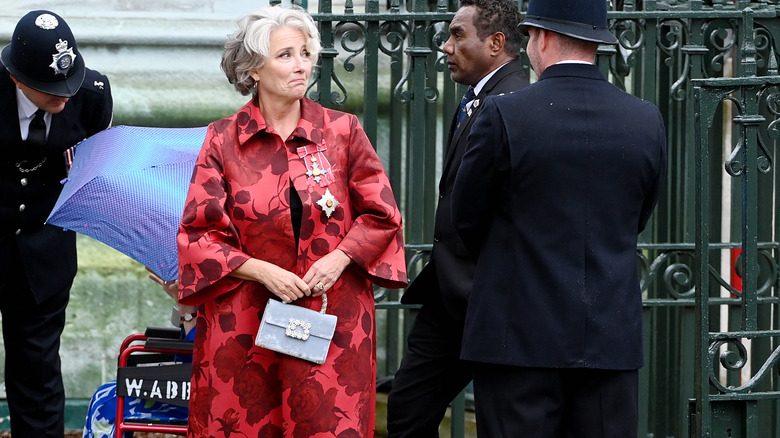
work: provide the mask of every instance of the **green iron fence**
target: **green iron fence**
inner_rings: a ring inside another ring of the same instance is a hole
[[[693,96],[695,142],[697,224],[695,257],[696,289],[714,292],[696,295],[697,330],[694,393],[691,430],[697,436],[723,436],[724,431],[742,437],[778,436],[778,359],[780,355],[777,307],[777,238],[775,220],[776,181],[773,163],[776,150],[778,105],[780,97],[780,84],[771,31],[777,20],[762,23],[752,8],[744,8],[737,35],[740,53],[735,78],[695,79]],[[727,173],[739,191],[737,210],[734,218],[740,235],[735,239],[741,252],[737,265],[742,274],[742,289],[728,291],[734,298],[729,302],[730,318],[726,328],[717,329],[712,324],[717,307],[712,298],[719,288],[717,275],[709,275],[711,249],[720,241],[713,237],[711,211],[708,207],[720,193],[712,191],[712,180],[718,177],[711,166],[712,162],[725,164],[718,171]],[[733,146],[726,160],[711,155],[718,152],[711,140],[715,116],[720,108],[729,115],[722,120],[733,127]],[[769,56],[762,56],[761,47],[768,50]],[[758,66],[765,68],[762,76]]]
[[[617,47],[600,47],[597,63],[614,84],[657,105],[666,118],[669,158],[666,190],[638,248],[638,268],[641,272],[644,314],[646,366],[641,371],[641,437],[777,437],[780,433],[779,391],[778,228],[776,217],[778,195],[774,157],[778,135],[777,46],[780,29],[777,1],[609,1],[610,27],[621,42]],[[430,245],[440,163],[450,117],[463,90],[449,79],[441,46],[447,38],[447,25],[458,5],[451,2],[348,1],[337,9],[327,0],[311,11],[321,27],[324,50],[310,96],[324,104],[357,113],[386,165],[404,214],[411,278],[425,262]],[[401,291],[377,290],[377,307],[386,317],[380,338],[381,376],[390,376],[397,368],[413,310],[397,302]],[[452,437],[463,436],[463,396],[454,407]],[[352,90],[345,83],[358,83],[363,87]],[[528,2],[520,1],[522,11]]]

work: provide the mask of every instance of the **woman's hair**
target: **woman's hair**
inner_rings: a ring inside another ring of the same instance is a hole
[[[223,48],[221,67],[231,84],[244,96],[254,92],[255,80],[251,76],[251,72],[263,66],[270,53],[270,37],[272,32],[281,27],[287,26],[301,31],[306,39],[306,48],[309,53],[312,63],[316,64],[318,55],[321,48],[319,32],[311,16],[304,10],[299,7],[283,8],[279,6],[272,6],[263,8],[242,18],[237,21],[239,29],[229,37]]]

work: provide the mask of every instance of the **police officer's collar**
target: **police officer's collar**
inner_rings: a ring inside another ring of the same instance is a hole
[[[18,110],[19,120],[30,119],[39,108],[16,86],[16,97]]]

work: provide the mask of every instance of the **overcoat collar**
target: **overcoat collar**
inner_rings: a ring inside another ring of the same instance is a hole
[[[493,90],[506,76],[517,73],[518,71],[522,70],[522,66],[518,60],[513,60],[503,65],[499,69],[483,87],[475,98],[471,116],[464,119],[460,126],[456,126],[456,120],[457,114],[454,115],[451,124],[447,150],[444,162],[444,169],[446,170],[453,158],[455,148],[453,144],[464,132],[468,132],[476,117],[481,108],[481,104],[488,95],[492,95]]]
[[[539,78],[539,81],[541,81],[555,77],[562,77],[571,76],[597,80],[606,80],[597,66],[593,64],[571,63],[562,63],[560,64],[554,64],[547,67]]]
[[[325,125],[322,107],[305,97],[300,100],[301,108],[301,117],[296,128],[293,131],[292,135],[309,141],[314,142],[310,135],[311,129],[304,129],[303,124],[310,124],[321,129]],[[250,121],[247,129],[241,130],[238,134],[238,140],[240,144],[244,144],[256,133],[267,129],[268,125],[261,112],[254,97],[238,111],[237,116],[239,119],[247,117]],[[256,122],[255,127],[251,121]]]

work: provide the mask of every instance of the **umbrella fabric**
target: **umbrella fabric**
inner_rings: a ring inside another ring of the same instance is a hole
[[[178,278],[176,237],[183,210],[187,190],[196,159],[205,137],[206,128],[160,128],[117,126],[101,132],[85,140],[77,145],[73,164],[60,196],[46,222],[87,235],[113,247],[151,269],[166,281]]]

